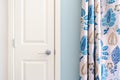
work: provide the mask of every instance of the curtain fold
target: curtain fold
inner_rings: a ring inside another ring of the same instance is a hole
[[[81,0],[81,19],[80,38],[80,80],[120,80],[120,0]]]

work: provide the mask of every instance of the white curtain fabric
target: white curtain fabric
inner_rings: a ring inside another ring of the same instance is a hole
[[[82,3],[81,14],[81,20],[80,37],[80,80],[120,80],[120,0],[82,0],[81,3]]]

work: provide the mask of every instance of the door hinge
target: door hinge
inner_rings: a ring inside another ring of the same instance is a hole
[[[56,55],[56,50],[54,50],[54,55]]]
[[[12,42],[13,48],[15,48],[15,39],[13,39]]]

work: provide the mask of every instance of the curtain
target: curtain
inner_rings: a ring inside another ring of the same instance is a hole
[[[82,0],[81,3],[81,19],[80,38],[80,60],[80,80],[120,80],[120,0]]]

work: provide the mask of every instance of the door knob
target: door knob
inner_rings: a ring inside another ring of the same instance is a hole
[[[46,55],[50,55],[51,53],[51,51],[50,50],[46,50],[45,54],[46,52]]]

